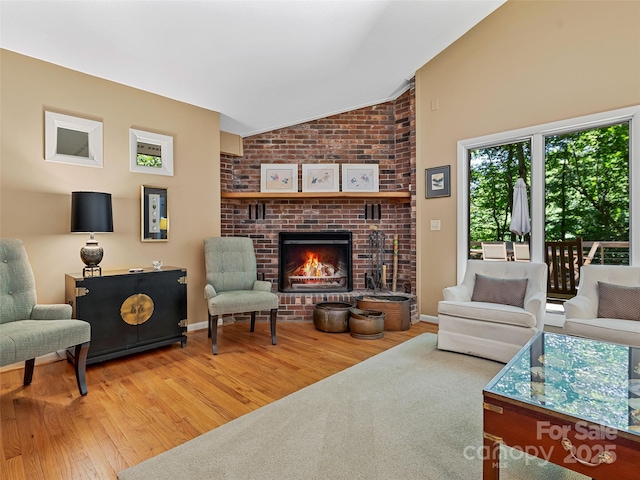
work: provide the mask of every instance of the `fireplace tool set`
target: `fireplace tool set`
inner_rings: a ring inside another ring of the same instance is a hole
[[[380,231],[376,225],[371,225],[370,227],[371,231],[369,235],[369,251],[370,265],[369,272],[366,278],[366,287],[374,290],[386,287],[386,270],[385,255],[386,251],[385,247],[386,241],[386,236],[384,232]]]
[[[387,289],[387,274],[386,251],[386,235],[375,225],[371,225],[369,237],[369,254],[370,262],[369,271],[365,277],[365,282],[366,288],[376,290]],[[393,235],[393,266],[391,291],[396,292],[397,281],[398,243],[398,235]]]

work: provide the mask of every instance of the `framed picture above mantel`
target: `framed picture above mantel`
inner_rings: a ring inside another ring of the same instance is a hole
[[[378,164],[342,164],[342,191],[347,192],[378,192],[379,188],[379,168]]]
[[[302,192],[338,192],[340,189],[339,164],[302,164]]]
[[[261,164],[261,178],[260,191],[264,193],[293,193],[298,192],[298,164]]]

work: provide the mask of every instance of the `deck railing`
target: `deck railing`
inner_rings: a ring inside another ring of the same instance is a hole
[[[629,255],[629,241],[583,241],[583,248],[584,264],[629,265],[630,256]],[[469,258],[476,259],[482,259],[482,253],[481,242],[470,242],[470,254]]]

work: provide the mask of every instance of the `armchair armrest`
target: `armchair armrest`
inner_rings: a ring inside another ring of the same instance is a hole
[[[524,304],[524,309],[529,312],[537,316],[539,310],[543,305],[546,306],[546,292],[538,292],[530,297]]]
[[[468,288],[464,285],[456,285],[458,286],[448,287],[443,290],[444,300],[449,301],[471,301],[471,294]]]
[[[56,320],[71,319],[72,315],[72,307],[67,304],[38,304],[33,307],[31,314],[31,320]]]
[[[262,291],[271,292],[272,288],[272,286],[271,282],[262,280],[257,280],[254,282],[253,289],[255,291]]]
[[[586,319],[592,319],[597,317],[596,307],[592,301],[587,297],[582,295],[578,295],[564,302],[565,319],[575,318]]]
[[[211,284],[206,284],[204,288],[204,297],[207,301],[208,300],[218,295],[214,288]]]

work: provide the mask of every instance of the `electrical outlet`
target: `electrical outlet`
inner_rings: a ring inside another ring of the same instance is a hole
[[[441,221],[439,220],[431,220],[430,225],[430,229],[433,231],[440,231],[441,229]]]

